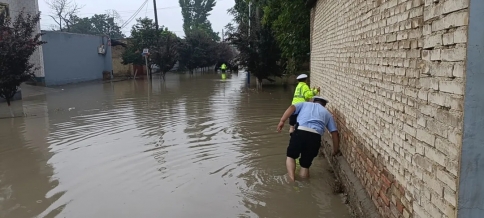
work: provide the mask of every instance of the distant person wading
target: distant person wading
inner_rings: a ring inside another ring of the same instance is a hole
[[[224,63],[223,63],[220,68],[223,74],[224,73],[225,73],[227,69],[227,65]]]

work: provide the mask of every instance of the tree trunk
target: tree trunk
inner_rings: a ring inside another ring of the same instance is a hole
[[[6,98],[6,102],[7,102],[11,117],[14,118],[14,114],[11,107],[11,99],[10,98]]]
[[[166,80],[165,78],[166,72],[162,72],[161,77],[162,75],[163,82],[167,81]]]

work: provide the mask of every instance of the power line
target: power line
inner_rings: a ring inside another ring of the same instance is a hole
[[[142,9],[148,2],[148,0],[146,0],[136,12],[122,25],[121,24],[121,29],[123,28],[133,20],[139,13]]]

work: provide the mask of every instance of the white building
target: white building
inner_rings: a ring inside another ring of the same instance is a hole
[[[15,18],[22,10],[26,13],[30,13],[34,14],[39,12],[39,7],[38,0],[0,0],[0,10],[8,10],[8,13],[11,18]],[[43,82],[45,76],[44,72],[43,59],[42,47],[38,47],[40,48],[35,52],[31,58],[32,63],[34,63],[38,69],[35,74],[39,82]],[[37,26],[37,32],[40,32],[40,22]]]

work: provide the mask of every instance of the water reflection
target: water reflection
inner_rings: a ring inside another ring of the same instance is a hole
[[[283,177],[285,172],[284,159],[288,136],[275,133],[274,126],[290,100],[290,90],[269,87],[260,93],[244,91],[245,73],[228,75],[223,81],[218,74],[169,74],[166,83],[155,77],[154,81],[130,80],[112,83],[93,83],[64,86],[62,92],[49,93],[42,98],[33,98],[23,102],[35,102],[41,109],[32,109],[32,105],[23,109],[36,114],[35,118],[8,119],[0,120],[2,145],[0,149],[1,176],[0,185],[0,217],[16,213],[17,217],[118,217],[290,217],[296,216],[321,217],[345,217],[348,213],[340,198],[331,194],[329,187],[325,186],[330,178],[325,169],[324,161],[317,161],[311,183],[300,183],[295,187],[284,182]],[[12,198],[12,193],[25,196]],[[5,146],[4,140],[15,148]]]
[[[51,193],[50,190],[58,185],[58,181],[52,177],[53,173],[53,169],[47,162],[53,155],[49,151],[46,137],[48,134],[48,121],[44,115],[38,117],[30,118],[0,119],[0,217],[14,217],[18,218],[35,216],[43,211],[61,197],[64,192]],[[36,99],[22,104],[17,101],[17,108],[24,107],[27,114],[32,110],[34,110],[41,115],[46,113],[45,98]],[[52,211],[51,216],[55,215],[56,211]]]

